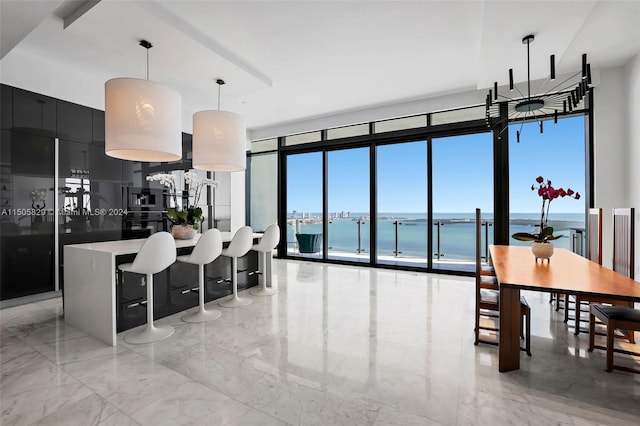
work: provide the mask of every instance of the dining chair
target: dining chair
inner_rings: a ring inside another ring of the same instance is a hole
[[[595,263],[602,264],[602,208],[589,208],[587,218],[587,258]],[[574,321],[574,334],[577,335],[581,332],[581,323],[586,323],[588,328],[589,303],[588,298],[571,296],[566,295],[564,306],[564,322]],[[586,318],[583,318],[582,314],[586,314]],[[581,308],[576,310],[577,305]]]
[[[476,292],[475,315],[475,326],[474,330],[475,336],[474,344],[485,343],[487,344],[498,345],[497,333],[499,333],[499,327],[495,324],[499,319],[499,289],[497,277],[483,273],[483,267],[481,249],[482,245],[481,218],[481,210],[476,208],[475,219],[475,276]],[[531,310],[525,298],[521,296],[520,304],[521,308],[520,326],[521,332],[521,338],[524,338],[525,347],[520,347],[531,357],[530,344],[530,318]],[[482,329],[494,335],[494,339],[483,339],[481,335]],[[480,322],[482,318],[493,321],[494,325],[485,325]]]
[[[634,248],[633,221],[633,209],[625,208],[617,208],[613,210],[613,270],[622,274],[633,279],[633,252]],[[575,297],[575,317],[574,334],[577,335],[581,332],[580,323],[590,321],[590,315],[585,321],[581,317],[580,312],[590,312],[589,305],[593,303],[601,304],[614,305],[629,306],[629,302],[617,299],[592,296],[579,295]],[[602,260],[601,249],[602,251],[602,242],[589,243],[589,256],[591,260],[601,264]],[[602,230],[601,215],[600,220],[597,224],[589,224],[589,230],[598,228],[601,235]],[[627,339],[632,343],[635,341],[633,332],[626,335],[618,336]]]
[[[221,312],[215,309],[205,310],[205,298],[206,286],[204,266],[212,262],[221,255],[223,245],[221,232],[213,227],[202,234],[196,244],[191,254],[187,255],[178,256],[177,261],[197,265],[199,274],[199,286],[197,290],[199,294],[199,311],[182,315],[182,320],[186,322],[197,323],[205,322],[217,319],[221,316]]]
[[[173,264],[176,259],[176,247],[174,238],[167,232],[156,232],[147,238],[143,245],[138,252],[133,262],[119,265],[118,269],[123,272],[129,272],[138,274],[142,274],[146,276],[146,288],[147,298],[146,302],[147,316],[147,320],[146,327],[140,331],[135,330],[125,336],[125,341],[134,344],[142,344],[162,340],[171,336],[174,332],[174,328],[170,326],[155,327],[154,322],[154,303],[153,274],[159,273]]]
[[[251,299],[239,297],[237,288],[238,274],[238,258],[247,254],[252,247],[253,239],[253,232],[250,226],[245,226],[238,229],[234,235],[228,247],[228,248],[222,250],[222,256],[230,257],[232,260],[231,276],[233,293],[229,296],[224,298],[217,303],[222,307],[232,308],[251,304]]]
[[[258,244],[252,246],[252,250],[256,251],[260,253],[261,259],[262,270],[259,271],[259,278],[260,284],[258,288],[253,288],[249,290],[249,294],[256,296],[270,296],[278,293],[277,289],[270,287],[266,287],[267,276],[266,275],[267,256],[271,256],[271,252],[276,248],[280,240],[280,227],[276,224],[271,224],[265,231]]]
[[[615,369],[640,374],[640,370],[625,366],[614,364],[614,352],[636,356],[640,356],[640,353],[629,351],[615,347],[616,330],[621,332],[631,343],[635,343],[635,332],[640,330],[640,310],[634,308],[632,302],[621,302],[617,305],[591,304],[590,309],[589,336],[589,353],[597,348],[606,350],[606,371],[610,372]],[[613,216],[614,220],[613,225],[614,238],[613,251],[613,266],[615,271],[634,279],[634,262],[635,254],[634,244],[635,228],[634,224],[635,218],[634,208],[615,208]],[[596,318],[606,326],[606,347],[595,345]]]

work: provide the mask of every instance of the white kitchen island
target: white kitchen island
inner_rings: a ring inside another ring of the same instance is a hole
[[[69,245],[64,246],[64,320],[71,326],[113,346],[117,345],[116,308],[116,291],[117,257],[137,254],[146,239],[123,240]],[[270,286],[271,260],[269,256],[266,265],[259,265],[259,269],[265,273],[258,279],[266,279],[265,285]],[[193,247],[198,241],[200,233],[192,240],[176,240],[177,249]],[[222,232],[223,242],[227,243],[231,241],[234,233]],[[262,234],[253,233],[254,240],[261,238]]]

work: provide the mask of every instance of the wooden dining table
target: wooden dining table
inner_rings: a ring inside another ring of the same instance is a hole
[[[553,255],[548,262],[537,261],[531,251],[531,247],[521,246],[491,245],[490,252],[492,261],[498,281],[500,294],[499,309],[500,326],[499,330],[499,372],[505,372],[520,369],[520,290],[566,293],[576,295],[600,296],[634,302],[640,301],[640,282],[636,281],[598,264],[568,250],[556,248]]]

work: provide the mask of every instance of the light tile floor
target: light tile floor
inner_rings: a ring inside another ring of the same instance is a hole
[[[288,425],[606,425],[640,424],[640,375],[604,372],[604,353],[586,353],[587,335],[576,336],[562,321],[562,313],[552,311],[546,294],[524,292],[532,308],[532,357],[521,356],[521,370],[508,373],[497,372],[497,347],[487,345],[473,346],[474,285],[471,278],[320,264],[307,262],[274,260],[274,282],[281,293],[272,297],[251,297],[251,306],[224,310],[221,319],[205,324],[185,324],[178,314],[158,321],[176,326],[176,333],[165,341],[144,345],[127,345],[120,334],[116,348],[107,346],[64,324],[60,298],[1,310],[0,424],[4,425]]]

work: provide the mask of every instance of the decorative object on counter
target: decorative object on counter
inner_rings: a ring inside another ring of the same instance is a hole
[[[172,222],[171,232],[175,239],[189,239],[194,238],[198,230],[203,219],[202,210],[198,205],[200,198],[205,187],[211,187],[216,188],[219,184],[211,179],[199,177],[195,171],[189,171],[184,173],[184,178],[185,182],[189,187],[188,203],[180,208],[181,204],[178,203],[176,177],[174,174],[159,174],[151,175],[146,177],[146,181],[157,181],[167,188],[175,207],[169,207],[167,210],[167,217]]]
[[[574,191],[570,188],[566,190],[561,187],[557,189],[552,186],[551,180],[546,180],[541,176],[536,177],[537,191],[542,200],[541,215],[539,231],[536,233],[519,232],[512,235],[513,238],[520,241],[532,241],[532,251],[536,259],[547,260],[553,255],[553,244],[549,241],[554,240],[562,237],[562,235],[553,235],[554,227],[548,226],[549,212],[550,205],[553,200],[566,197],[575,198],[576,200],[580,199],[580,194]],[[532,192],[536,190],[536,186],[534,183],[531,187]]]
[[[246,129],[243,118],[239,115],[231,112],[220,110],[220,94],[221,86],[225,84],[224,80],[217,78],[218,90],[218,110],[207,110],[196,112],[193,116],[193,168],[203,170],[229,172],[241,171],[246,169]]]
[[[147,50],[146,80],[131,78],[114,78],[105,83],[105,154],[118,159],[151,162],[166,162],[180,160],[182,156],[181,96],[177,91],[155,82],[149,81],[149,50],[153,44],[143,39],[139,44]]]

